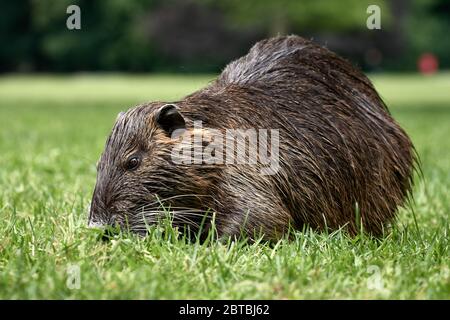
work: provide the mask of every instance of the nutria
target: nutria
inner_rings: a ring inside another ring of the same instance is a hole
[[[317,230],[334,230],[342,228],[355,235],[362,229],[371,234],[380,235],[394,218],[397,210],[410,196],[416,159],[413,146],[407,135],[395,121],[368,78],[349,63],[327,49],[297,36],[286,36],[263,40],[253,46],[247,55],[229,64],[217,79],[206,87],[178,101],[170,103],[154,102],[137,106],[118,116],[98,165],[98,175],[91,205],[89,220],[90,225],[119,225],[139,234],[146,234],[148,225],[157,221],[164,212],[171,211],[174,224],[196,228],[206,220],[205,227],[214,218],[216,230],[219,236],[253,235],[261,232],[267,239],[277,239],[291,226],[297,230],[307,226]],[[211,128],[221,132],[226,129],[279,129],[279,168],[271,174],[262,174],[260,164],[225,163],[219,164],[175,162],[172,155],[173,149],[181,141],[180,136],[194,135],[194,121],[201,121],[205,136]]]

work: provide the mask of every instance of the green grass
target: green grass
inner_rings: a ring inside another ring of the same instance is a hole
[[[415,75],[382,75],[372,77],[395,117],[412,137],[422,161],[424,180],[416,179],[414,209],[417,220],[416,227],[412,209],[401,209],[396,228],[380,242],[363,236],[352,239],[341,233],[328,234],[309,232],[297,233],[292,241],[282,240],[274,246],[262,243],[230,242],[188,243],[173,233],[162,233],[163,227],[154,228],[153,234],[145,239],[121,235],[109,242],[99,241],[97,232],[86,228],[87,208],[95,181],[95,164],[117,113],[139,102],[153,100],[175,100],[203,85],[213,77],[97,75],[61,76],[3,76],[0,80],[0,299],[37,298],[68,299],[78,298],[201,299],[211,298],[284,299],[396,298],[403,299],[450,298],[449,232],[450,192],[450,74],[442,74],[435,77],[423,77]],[[77,267],[80,271],[80,289],[69,286]]]

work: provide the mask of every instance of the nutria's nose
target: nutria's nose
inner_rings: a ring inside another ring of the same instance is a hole
[[[95,217],[95,213],[94,215],[91,209],[89,212],[88,224],[87,222],[88,228],[99,229],[101,229],[105,228],[107,224],[104,222]]]
[[[96,229],[100,232],[99,237],[100,240],[104,241],[108,241],[112,239],[113,237],[119,233],[119,229],[117,227],[113,227],[110,225],[106,223],[101,222],[90,219],[88,222],[88,228]]]
[[[89,220],[88,223],[88,228],[98,229],[102,229],[106,227],[106,225],[104,223],[92,220]]]
[[[106,224],[101,218],[101,209],[97,202],[95,198],[94,198],[92,202],[90,204],[88,210],[88,227],[91,228],[103,228],[107,225]]]

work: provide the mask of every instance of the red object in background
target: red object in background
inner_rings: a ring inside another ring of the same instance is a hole
[[[419,71],[423,74],[431,74],[435,73],[438,69],[438,60],[436,56],[431,53],[424,53],[419,57],[418,62],[418,67]]]

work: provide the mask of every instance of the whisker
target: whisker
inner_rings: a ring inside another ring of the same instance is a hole
[[[144,205],[138,208],[138,210],[140,210],[156,204],[163,205],[164,205],[164,202],[168,202],[166,201],[177,199],[190,197],[195,198],[207,197],[212,198],[212,196],[210,195],[189,194],[184,194],[182,195],[177,195],[161,199],[158,199],[150,203]]]

